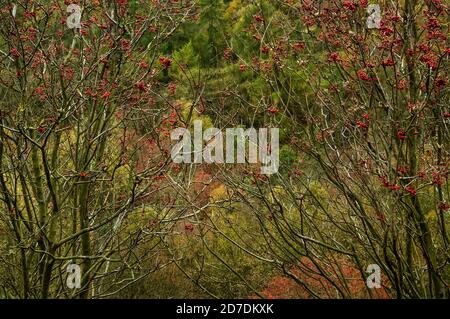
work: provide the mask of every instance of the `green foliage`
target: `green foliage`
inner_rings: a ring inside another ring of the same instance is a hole
[[[199,0],[200,10],[200,19],[198,23],[198,28],[196,34],[193,35],[194,40],[193,42],[196,53],[200,56],[200,61],[203,66],[218,66],[222,58],[222,53],[226,46],[225,43],[225,22],[223,18],[223,14],[225,8],[223,0]]]
[[[177,50],[173,55],[174,58],[176,62],[184,67],[191,68],[197,67],[199,62],[199,58],[197,54],[195,53],[194,48],[192,44],[192,40],[187,43],[181,49]],[[177,69],[178,71],[179,67],[177,64]]]

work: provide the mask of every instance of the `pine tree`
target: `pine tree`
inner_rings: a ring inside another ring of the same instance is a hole
[[[201,62],[204,66],[218,66],[222,57],[222,53],[226,46],[224,34],[225,28],[224,13],[225,15],[225,6],[223,0],[200,0],[199,3],[201,7],[200,21],[199,22],[201,31],[198,35],[196,41],[194,41],[196,50],[200,56]]]

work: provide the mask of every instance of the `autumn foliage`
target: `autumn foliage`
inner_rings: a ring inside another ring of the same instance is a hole
[[[206,298],[449,298],[450,292],[449,83],[449,5],[446,1],[288,0],[218,0],[170,1],[152,0],[62,1],[17,0],[0,2],[0,298]],[[279,171],[271,175],[260,174],[261,163],[183,164],[173,162],[171,132],[178,127],[192,130],[195,120],[201,120],[204,128],[280,128]],[[367,286],[368,265],[377,265],[381,272],[381,288]],[[80,266],[80,286],[72,290],[67,283],[69,265]],[[369,28],[373,5],[379,5],[379,26]]]

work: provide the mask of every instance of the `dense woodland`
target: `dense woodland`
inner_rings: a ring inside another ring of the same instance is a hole
[[[450,298],[450,193],[449,176],[450,142],[449,69],[450,47],[449,2],[444,0],[322,0],[0,0],[0,298]],[[280,128],[279,172],[271,175],[260,174],[260,164],[177,164],[171,160],[171,131],[179,127],[191,129],[195,120],[203,120],[203,128]],[[381,288],[371,288],[366,284],[368,265],[378,265],[381,270]],[[67,286],[68,265],[80,265],[80,288]],[[368,27],[370,4],[380,4],[381,21],[378,27]],[[81,7],[80,26],[72,27],[71,3]]]

